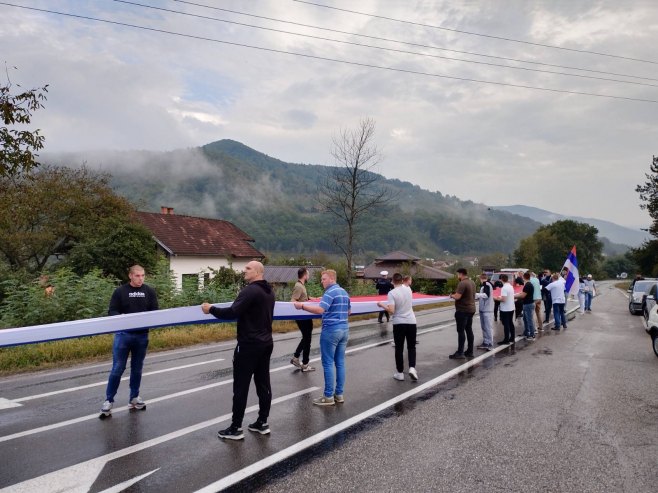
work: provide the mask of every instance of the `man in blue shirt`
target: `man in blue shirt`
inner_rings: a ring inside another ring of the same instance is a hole
[[[332,270],[324,270],[321,275],[321,283],[325,290],[319,305],[312,305],[307,302],[294,302],[295,308],[322,316],[322,330],[320,338],[320,346],[322,363],[324,372],[325,386],[323,396],[313,400],[314,404],[322,406],[332,406],[336,403],[344,403],[343,395],[345,378],[345,351],[349,335],[348,318],[351,308],[349,296],[346,291],[336,283],[336,272]]]

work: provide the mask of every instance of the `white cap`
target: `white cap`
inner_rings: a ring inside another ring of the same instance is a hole
[[[382,276],[386,276],[388,275],[388,271],[384,270],[385,271],[381,271],[380,274]]]

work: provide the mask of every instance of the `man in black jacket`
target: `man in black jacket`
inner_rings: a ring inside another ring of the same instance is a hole
[[[122,331],[115,333],[113,347],[113,365],[108,380],[106,392],[106,399],[102,405],[100,419],[110,416],[116,394],[118,390],[122,375],[125,370],[129,354],[131,359],[129,408],[141,410],[146,408],[146,404],[139,395],[143,365],[147,350],[149,339],[149,329]],[[145,277],[144,268],[138,265],[133,265],[129,270],[129,282],[116,288],[111,298],[108,312],[109,316],[156,310],[159,308],[155,290],[144,283]]]
[[[260,262],[252,261],[244,267],[244,279],[249,284],[241,290],[233,304],[227,308],[214,307],[208,303],[201,304],[203,312],[224,320],[237,320],[237,345],[234,351],[233,368],[234,372],[232,422],[229,427],[218,432],[219,438],[225,439],[240,440],[244,438],[242,427],[250,383],[253,376],[259,401],[259,413],[256,421],[248,426],[248,430],[263,434],[271,433],[267,421],[271,405],[270,360],[273,348],[272,325],[275,296],[271,286],[263,279],[264,267]]]

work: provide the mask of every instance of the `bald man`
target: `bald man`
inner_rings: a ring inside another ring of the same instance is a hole
[[[271,286],[263,279],[264,267],[260,262],[251,261],[244,268],[244,279],[248,284],[241,290],[233,304],[227,308],[221,308],[205,303],[201,306],[203,312],[224,320],[237,320],[237,345],[234,351],[233,364],[234,379],[233,390],[232,422],[229,427],[218,432],[219,438],[234,440],[244,439],[242,424],[245,412],[250,383],[253,376],[259,401],[259,411],[257,420],[248,426],[248,430],[262,434],[270,434],[270,429],[267,421],[271,405],[270,360],[273,348],[272,325],[275,296]]]

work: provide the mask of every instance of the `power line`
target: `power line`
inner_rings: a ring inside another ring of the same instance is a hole
[[[198,3],[184,0],[173,0],[173,1],[184,4],[250,17],[325,31],[369,39],[383,41],[436,50],[482,57],[487,58],[541,66],[603,74],[606,75],[619,76],[647,80],[658,81],[658,79],[654,78],[604,71],[540,62],[507,57],[498,56],[448,48],[405,41],[356,33],[301,23],[264,16],[223,8]]]
[[[196,14],[170,9],[143,4],[127,0],[112,0],[115,2],[196,18],[224,23],[262,30],[332,42],[396,53],[407,54],[441,59],[453,61],[483,65],[530,72],[534,72],[580,78],[652,87],[658,87],[658,85],[654,84],[609,78],[537,69],[504,65],[487,62],[477,61],[430,54],[371,45],[324,37],[299,33],[249,24],[213,17]]]
[[[464,34],[501,40],[517,43],[537,46],[580,53],[602,56],[658,65],[657,61],[641,59],[624,56],[565,47],[554,45],[545,44],[486,34],[461,30],[426,24],[362,12],[325,5],[303,0],[293,0],[293,1],[318,7],[339,11],[370,17],[423,27],[442,30]]]
[[[658,100],[635,98],[631,97],[584,92],[508,83],[453,76],[423,72],[338,59],[257,46],[177,32],[116,21],[87,16],[13,4],[5,2],[0,2],[1,5],[86,20],[170,35],[187,38],[218,43],[233,46],[243,47],[273,53],[297,56],[316,60],[325,61],[394,72],[438,78],[495,85],[499,86],[519,88],[566,94],[589,96],[631,101],[654,103],[658,104]]]

